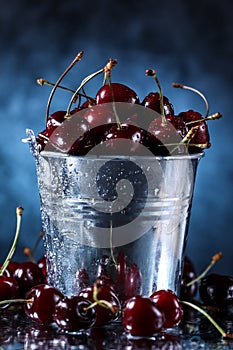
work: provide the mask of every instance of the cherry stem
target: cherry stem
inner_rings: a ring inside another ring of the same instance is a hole
[[[17,303],[31,303],[34,301],[31,299],[22,299],[18,298],[20,299],[14,299],[4,300],[0,301],[0,305],[10,304]]]
[[[50,82],[49,82],[43,78],[38,78],[37,81],[38,84],[42,86],[44,85],[53,86],[54,88],[55,84]],[[62,90],[68,91],[74,93],[75,91],[75,90],[65,87],[61,85],[57,85],[57,88],[64,89]],[[93,98],[89,96],[84,93],[80,93],[79,91],[78,95],[82,97],[84,97],[89,100],[93,100]]]
[[[221,259],[223,255],[221,252],[216,253],[214,256],[213,256],[211,261],[204,271],[198,276],[195,279],[191,280],[188,284],[187,282],[187,287],[188,287],[202,279],[209,271],[217,261]]]
[[[46,112],[46,125],[48,120],[49,115],[49,111],[52,99],[55,92],[58,86],[67,73],[73,68],[75,64],[81,60],[83,56],[83,51],[80,51],[73,60],[70,64],[61,75],[55,84],[50,94],[47,105]]]
[[[98,75],[109,70],[111,68],[116,64],[116,60],[109,59],[108,63],[104,67],[97,71],[91,74],[84,78],[79,86],[74,93],[69,103],[65,117],[65,118],[69,118],[71,117],[70,113],[71,107],[75,100],[80,90],[83,89],[84,85],[90,81],[92,79]],[[113,62],[114,60],[114,64],[113,66]]]
[[[180,143],[177,144],[177,146],[173,148],[170,152],[171,154],[181,145],[187,143],[185,144],[190,144],[191,139],[192,140],[196,133],[198,128],[199,128],[199,126],[195,126],[193,127],[192,127],[180,142]]]
[[[22,214],[23,213],[23,209],[20,205],[16,210],[17,222],[15,235],[14,240],[12,244],[11,248],[0,270],[0,276],[2,276],[6,269],[14,253],[16,248],[19,235],[20,231]]]
[[[193,124],[201,122],[210,120],[214,120],[222,118],[223,115],[219,112],[217,112],[211,115],[198,120],[194,120],[189,122],[184,123],[187,125]]]
[[[146,76],[152,76],[154,78],[157,85],[160,98],[160,108],[162,119],[162,124],[163,126],[167,124],[167,121],[165,115],[163,100],[163,95],[161,86],[155,70],[151,69],[147,69],[146,72]]]
[[[25,247],[24,250],[24,254],[30,259],[28,260],[34,263],[36,263],[36,261],[34,257],[30,248],[29,247]]]
[[[224,338],[233,338],[233,334],[229,334],[225,332],[211,316],[200,307],[190,302],[180,300],[180,304],[181,303],[185,305],[189,306],[203,314],[213,325],[219,332]]]
[[[111,303],[105,300],[99,299],[98,298],[99,289],[98,284],[98,278],[97,281],[94,286],[93,291],[93,298],[94,302],[88,307],[87,306],[86,310],[92,307],[99,305],[106,308],[111,310],[114,315],[116,312],[116,310]]]
[[[112,98],[113,111],[116,118],[116,121],[118,129],[121,129],[121,124],[119,116],[118,116],[116,108],[114,95],[112,87],[110,74],[108,75],[107,76],[107,77],[109,85]]]
[[[209,113],[209,105],[208,101],[203,93],[196,89],[192,87],[188,86],[178,83],[172,83],[172,86],[176,88],[180,88],[189,90],[194,92],[200,96],[202,96],[200,97],[204,100],[206,107],[206,112],[205,116],[207,117]]]

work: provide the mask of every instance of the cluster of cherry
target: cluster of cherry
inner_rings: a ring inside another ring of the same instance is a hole
[[[169,99],[163,93],[156,72],[148,69],[145,74],[154,78],[157,84],[158,92],[150,92],[141,102],[136,92],[124,84],[112,82],[110,73],[117,61],[111,59],[104,68],[84,78],[77,90],[75,91],[60,85],[60,82],[77,61],[75,59],[54,85],[43,79],[37,79],[40,85],[46,84],[54,86],[49,98],[46,115],[46,128],[38,134],[37,139],[39,150],[45,149],[52,151],[58,151],[74,155],[85,155],[97,145],[104,145],[104,150],[116,154],[138,154],[143,147],[149,150],[153,155],[164,156],[185,152],[196,153],[210,146],[210,138],[206,121],[221,118],[220,112],[209,116],[209,108],[208,103],[204,95],[194,88],[179,84],[173,84],[173,86],[191,90],[199,94],[204,100],[206,104],[206,115],[202,116],[198,111],[190,110],[175,115],[173,106]],[[72,91],[73,95],[67,109],[57,111],[50,115],[49,109],[56,87]],[[100,73],[104,73],[104,83],[94,97],[87,96],[84,89],[85,85],[94,77]],[[128,140],[121,148],[121,142],[115,142],[115,140]],[[72,107],[78,100],[78,104]]]
[[[206,305],[222,308],[233,306],[233,278],[229,276],[210,274],[199,281],[195,280],[196,274],[192,262],[185,257],[180,299],[171,290],[158,290],[148,297],[138,294],[138,286],[140,282],[140,275],[136,268],[131,268],[130,273],[123,255],[119,255],[116,265],[118,280],[124,279],[124,290],[119,290],[102,265],[98,269],[98,274],[95,283],[88,285],[88,276],[85,270],[79,271],[81,290],[77,295],[66,296],[57,289],[47,283],[46,260],[44,256],[37,262],[25,261],[20,263],[11,261],[0,272],[0,308],[9,307],[12,303],[23,304],[24,311],[29,318],[37,323],[42,325],[55,324],[62,330],[70,332],[88,329],[94,326],[103,326],[120,319],[127,334],[139,336],[151,336],[168,328],[172,328],[179,324],[183,316],[183,310],[182,303],[190,304],[197,292],[199,283],[200,297]]]

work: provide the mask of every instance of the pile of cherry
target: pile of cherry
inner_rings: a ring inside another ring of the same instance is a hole
[[[151,336],[179,324],[183,316],[183,305],[188,304],[195,296],[198,289],[204,305],[221,309],[232,307],[233,303],[233,277],[216,274],[210,274],[200,280],[190,284],[197,277],[192,262],[185,257],[180,299],[171,290],[158,290],[150,296],[137,295],[137,290],[131,290],[132,296],[124,300],[111,280],[101,267],[101,272],[97,277],[95,283],[89,285],[85,285],[77,295],[66,296],[56,288],[48,285],[46,277],[46,260],[43,256],[38,262],[27,261],[19,262],[10,261],[3,274],[0,274],[0,310],[15,304],[19,307],[23,307],[26,315],[36,323],[44,325],[55,324],[63,331],[71,332],[83,330],[98,326],[104,326],[118,320],[122,323],[124,329],[127,334],[138,336]],[[119,276],[121,279],[124,274],[122,261],[118,261],[116,268]],[[87,273],[83,269],[80,273],[83,279],[80,283],[87,280]],[[131,285],[137,284],[136,275],[131,274]],[[223,332],[223,336],[229,336]]]
[[[41,78],[37,80],[40,85],[48,84],[53,86],[48,103],[46,113],[46,128],[38,134],[37,139],[39,151],[46,149],[52,151],[58,151],[74,155],[85,155],[97,145],[103,144],[114,153],[121,154],[122,150],[114,141],[118,139],[126,139],[130,145],[124,150],[127,154],[136,153],[140,150],[140,145],[147,148],[152,154],[162,156],[186,152],[197,153],[211,146],[210,138],[206,121],[221,118],[220,112],[209,116],[209,108],[208,103],[204,95],[196,89],[180,84],[173,84],[173,86],[191,90],[199,95],[204,99],[206,106],[205,117],[195,110],[189,110],[176,115],[171,101],[163,93],[156,72],[150,69],[146,71],[146,75],[154,78],[158,91],[151,92],[140,101],[137,93],[129,87],[120,83],[112,82],[110,73],[117,61],[110,59],[104,68],[84,78],[76,91],[60,85],[61,81],[71,68],[81,59],[82,53],[81,52],[60,77],[55,85]],[[54,93],[57,87],[73,93],[67,109],[48,114]],[[87,96],[84,89],[86,84],[93,78],[102,73],[104,74],[104,82],[94,97]],[[125,103],[124,113],[117,113],[117,103]],[[71,143],[71,133],[77,135]],[[148,114],[142,110],[153,111]]]

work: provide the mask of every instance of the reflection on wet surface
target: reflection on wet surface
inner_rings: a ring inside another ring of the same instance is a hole
[[[37,325],[29,320],[21,309],[0,310],[0,350],[30,350],[51,349],[62,350],[87,349],[100,350],[104,349],[113,350],[149,349],[154,350],[160,349],[165,350],[178,350],[185,349],[189,350],[196,349],[208,350],[217,349],[229,350],[233,349],[233,340],[223,339],[215,328],[211,325],[209,321],[192,310],[186,313],[183,321],[178,328],[149,339],[143,339],[128,337],[123,331],[120,324],[121,323],[102,328],[93,328],[86,332],[81,332],[77,334],[67,334],[57,329],[55,325],[47,326]],[[227,333],[233,333],[233,316],[232,312],[226,312],[219,314],[215,314],[214,317],[224,329]]]

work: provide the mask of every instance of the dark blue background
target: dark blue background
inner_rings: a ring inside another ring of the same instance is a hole
[[[8,1],[0,0],[0,121],[1,125],[0,146],[0,256],[2,261],[13,238],[15,227],[15,209],[19,204],[24,207],[23,225],[15,259],[24,260],[23,248],[26,244],[32,246],[37,239],[40,228],[39,197],[37,191],[34,163],[27,146],[20,141],[25,135],[25,130],[28,126],[38,132],[44,128],[46,102],[50,91],[48,87],[39,87],[36,83],[36,78],[42,77],[54,82],[79,50],[83,50],[86,54],[80,63],[66,79],[65,84],[75,88],[85,75],[102,67],[110,57],[118,59],[118,64],[113,73],[112,79],[127,84],[136,90],[141,99],[155,87],[153,79],[145,78],[145,69],[154,67],[157,71],[165,93],[172,101],[177,112],[192,108],[204,113],[205,107],[201,99],[190,92],[177,90],[170,85],[174,81],[197,87],[206,94],[209,100],[211,112],[221,111],[225,117],[221,120],[209,123],[212,145],[201,162],[198,171],[187,253],[193,260],[198,271],[202,270],[215,252],[222,251],[225,257],[217,264],[216,271],[233,275],[233,260],[232,256],[233,238],[233,184],[232,140],[233,120],[232,112],[233,100],[233,26],[232,22],[233,4],[230,0],[162,1],[151,0],[128,2],[120,0],[114,2],[103,0],[94,1],[78,0],[63,1],[15,0]],[[66,108],[70,95],[58,93],[51,107],[52,111]],[[101,82],[97,79],[90,87],[88,92],[93,95]],[[36,256],[40,256],[42,252],[42,244]]]

